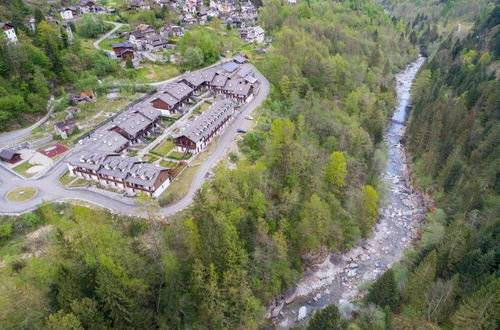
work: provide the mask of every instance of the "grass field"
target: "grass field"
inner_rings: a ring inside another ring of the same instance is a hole
[[[34,197],[37,193],[37,189],[33,187],[20,187],[12,190],[8,193],[6,197],[8,201],[15,202],[21,202],[26,201]]]
[[[108,50],[112,50],[112,45],[118,43],[124,42],[124,40],[123,38],[119,38],[111,39],[107,38],[100,42],[99,46],[104,49]]]
[[[211,102],[207,101],[206,101],[203,103],[192,112],[195,114],[200,114],[202,113],[209,108],[212,104]]]
[[[168,140],[163,141],[152,150],[151,153],[161,157],[163,157],[169,153],[173,148],[174,146],[174,142],[170,139],[166,139]]]
[[[27,173],[27,170],[32,167],[35,166],[36,166],[36,164],[32,164],[27,161],[22,164],[17,166],[14,168],[12,169],[23,176],[28,178],[33,176],[37,173]]]
[[[173,151],[168,154],[167,158],[178,160],[185,160],[189,159],[192,155],[192,153],[188,152],[184,157],[184,153],[176,151]]]
[[[175,202],[183,198],[188,192],[195,175],[200,165],[195,166],[189,167],[184,170],[179,177],[176,178],[167,188],[160,196],[159,199],[160,200],[168,198],[168,203],[162,205],[167,205]]]
[[[143,68],[137,71],[136,81],[141,82],[147,83],[166,80],[178,76],[180,73],[179,68],[173,64],[162,64],[158,63],[146,62]]]
[[[69,175],[69,171],[67,171],[61,178],[60,176],[59,182],[63,185],[65,186],[69,184],[75,177]]]

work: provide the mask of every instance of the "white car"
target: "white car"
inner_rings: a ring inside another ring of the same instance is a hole
[[[245,119],[249,120],[253,120],[253,117],[249,115],[244,117],[246,118]]]

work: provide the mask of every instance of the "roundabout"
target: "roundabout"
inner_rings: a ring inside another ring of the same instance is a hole
[[[12,190],[7,193],[6,198],[8,201],[13,202],[23,202],[31,199],[36,196],[37,192],[37,189],[33,187],[20,187]]]

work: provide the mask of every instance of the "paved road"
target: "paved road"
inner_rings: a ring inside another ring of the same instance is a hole
[[[52,95],[48,105],[48,111],[46,115],[38,121],[29,127],[13,131],[0,135],[0,147],[10,145],[19,142],[26,137],[31,134],[34,129],[38,127],[46,121],[47,121],[50,116],[54,110],[56,104],[57,104],[58,99],[55,103]]]
[[[107,33],[102,36],[92,44],[96,49],[103,50],[99,45],[102,41],[110,36],[119,29],[123,26],[129,25],[127,24],[121,23],[108,21],[104,21],[107,23],[113,24],[115,27]]]
[[[43,201],[59,201],[71,199],[83,200],[106,208],[114,212],[129,215],[137,214],[139,207],[134,204],[134,200],[109,196],[83,189],[68,189],[59,184],[59,177],[64,174],[67,168],[65,162],[61,161],[45,175],[37,179],[22,179],[0,165],[0,214],[20,214],[35,209]],[[224,155],[224,151],[231,143],[237,133],[237,129],[242,125],[245,116],[251,114],[253,110],[260,106],[267,96],[269,91],[269,83],[265,77],[255,69],[256,76],[260,82],[260,89],[251,102],[242,106],[238,115],[222,134],[214,151],[200,166],[194,178],[187,195],[177,202],[160,210],[160,215],[171,215],[184,209],[192,203],[195,193],[204,183],[206,173],[212,169]],[[15,187],[30,186],[38,188],[38,193],[33,199],[23,202],[9,202],[6,198],[7,193]],[[75,151],[82,147],[76,146]]]

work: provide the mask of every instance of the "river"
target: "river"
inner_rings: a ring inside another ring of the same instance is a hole
[[[305,324],[314,312],[332,303],[336,303],[342,314],[349,316],[355,307],[351,303],[360,293],[360,289],[380,275],[394,263],[401,259],[405,250],[412,246],[417,238],[420,227],[425,218],[425,207],[421,196],[412,186],[411,175],[403,146],[400,142],[406,128],[404,124],[407,119],[411,95],[410,91],[416,74],[426,59],[420,56],[416,61],[410,64],[402,71],[396,75],[396,86],[397,96],[396,107],[389,125],[383,138],[387,146],[388,158],[386,169],[382,176],[386,183],[387,191],[384,197],[385,202],[381,210],[381,216],[370,237],[359,242],[357,246],[342,254],[332,253],[326,257],[324,261],[308,269],[305,275],[291,291],[274,301],[268,308],[268,315],[272,320],[272,326],[277,329],[286,329],[299,324]]]

